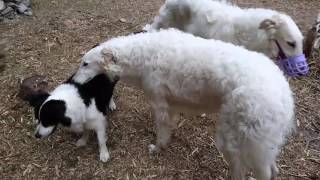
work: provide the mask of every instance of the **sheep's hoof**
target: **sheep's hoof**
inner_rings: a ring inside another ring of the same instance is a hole
[[[148,146],[149,152],[150,155],[155,155],[160,153],[160,148],[153,144],[151,144]]]
[[[103,162],[107,162],[108,161],[110,157],[109,152],[104,152],[100,153],[100,160]]]

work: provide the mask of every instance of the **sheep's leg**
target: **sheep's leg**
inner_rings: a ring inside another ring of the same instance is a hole
[[[149,146],[149,150],[150,154],[156,154],[160,152],[161,150],[161,148],[167,148],[169,142],[170,142],[172,130],[174,127],[175,122],[174,118],[177,117],[176,114],[169,114],[169,111],[168,113],[167,108],[159,107],[155,107],[153,113],[154,111],[154,115],[156,126],[156,132],[157,136],[156,140],[156,144],[150,144]]]
[[[86,130],[85,129],[80,139],[76,142],[76,146],[81,147],[81,146],[85,146],[87,143],[87,141],[89,137],[89,132]]]
[[[100,156],[100,160],[104,162],[106,162],[109,158],[110,157],[106,144],[107,139],[106,134],[106,127],[104,123],[102,123],[98,126],[97,126],[96,130],[99,146]]]

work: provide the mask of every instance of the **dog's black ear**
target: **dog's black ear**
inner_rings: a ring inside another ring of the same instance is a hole
[[[25,99],[29,102],[29,103],[31,106],[36,107],[41,106],[46,99],[50,96],[50,94],[46,92],[41,92],[41,91],[36,94],[32,95],[31,95]]]
[[[63,126],[70,127],[71,123],[71,119],[67,117],[64,117],[60,119],[60,122]]]

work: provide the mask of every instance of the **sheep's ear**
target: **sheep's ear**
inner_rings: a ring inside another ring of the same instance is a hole
[[[271,19],[266,19],[262,21],[259,26],[259,29],[263,29],[268,30],[273,28],[275,29],[279,27],[278,21],[277,23],[275,20]]]

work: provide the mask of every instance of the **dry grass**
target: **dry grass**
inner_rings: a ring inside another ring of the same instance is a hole
[[[95,44],[114,36],[127,34],[138,29],[155,15],[163,1],[123,0],[90,0],[86,1],[68,0],[52,0],[48,1],[33,0],[34,17],[20,17],[14,21],[0,24],[1,37],[8,39],[9,44],[6,53],[6,68],[0,77],[0,179],[103,179],[227,179],[228,168],[215,148],[213,139],[214,129],[214,121],[209,118],[193,117],[181,117],[180,127],[175,132],[170,148],[165,152],[155,157],[149,157],[146,146],[153,141],[155,136],[149,107],[146,103],[142,92],[120,84],[117,88],[117,102],[119,110],[110,115],[109,139],[108,144],[111,154],[111,161],[104,164],[99,162],[96,139],[92,136],[90,143],[85,147],[80,148],[75,147],[76,135],[60,130],[48,139],[43,141],[36,140],[33,135],[35,125],[31,108],[17,98],[18,87],[21,80],[34,74],[39,74],[48,76],[54,86],[66,79],[78,66],[81,55]],[[320,179],[319,169],[320,165],[320,104],[318,96],[320,90],[318,65],[320,57],[312,59],[312,73],[308,77],[289,80],[296,95],[298,128],[295,135],[284,148],[279,159],[280,179]],[[313,21],[320,5],[319,0],[271,0],[267,1],[259,0],[253,3],[248,0],[233,0],[243,6],[266,7],[284,11],[293,16],[304,32]],[[124,18],[128,21],[124,24],[118,20]]]

